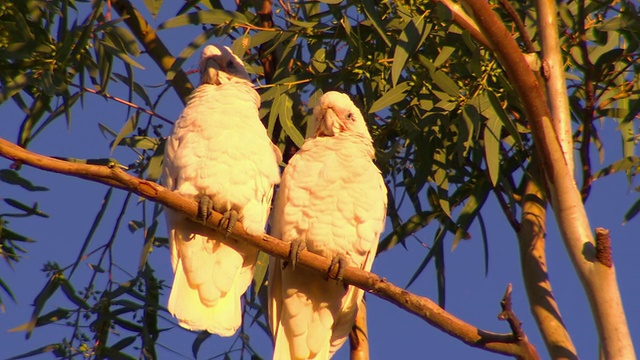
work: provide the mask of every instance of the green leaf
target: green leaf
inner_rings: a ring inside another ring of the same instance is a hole
[[[0,239],[5,240],[12,240],[16,241],[32,243],[36,241],[15,232],[11,230],[6,227],[2,226],[1,228],[0,226]]]
[[[9,205],[24,212],[26,214],[25,215],[29,216],[33,215],[43,217],[48,219],[49,215],[45,213],[38,210],[38,207],[37,202],[31,207],[24,204],[16,200],[8,198],[5,198],[4,201]]]
[[[434,240],[433,244],[429,251],[410,279],[405,287],[406,288],[410,287],[423,271],[429,263],[436,253],[441,246],[440,245],[444,238],[446,234],[445,228],[440,227],[437,231]]]
[[[56,274],[51,277],[47,283],[37,296],[34,301],[34,309],[31,318],[29,322],[20,326],[8,330],[9,332],[26,331],[27,333],[26,338],[29,339],[31,335],[37,324],[38,319],[41,312],[46,304],[47,300],[56,292],[59,287],[60,283],[57,278],[63,275]]]
[[[20,176],[18,172],[8,169],[2,169],[0,172],[0,181],[13,185],[17,185],[29,191],[48,191],[49,189],[45,187],[33,185],[30,181]]]
[[[388,91],[372,104],[370,110],[369,108],[368,113],[373,113],[379,111],[400,101],[405,99],[407,93],[411,87],[410,82],[403,82]]]
[[[172,81],[176,74],[182,67],[185,62],[203,45],[213,36],[215,32],[214,29],[208,29],[197,36],[184,48],[176,58],[170,69],[167,71],[166,78],[167,81]]]
[[[96,215],[94,219],[90,229],[85,239],[72,268],[69,274],[69,278],[71,278],[77,268],[80,264],[89,245],[102,220],[110,202],[110,199],[113,192],[113,188],[111,186],[106,192],[101,203],[100,209]]]
[[[193,356],[197,359],[197,357],[200,347],[205,340],[209,338],[212,334],[211,334],[206,331],[201,331],[197,336],[192,345],[192,352]]]
[[[636,168],[640,167],[640,157],[636,156],[630,156],[617,161],[603,168],[592,176],[592,179],[595,180],[605,176],[611,175],[611,174],[623,171],[628,171],[633,168]]]
[[[137,130],[139,117],[139,113],[137,112],[132,116],[131,116],[121,129],[112,143],[110,151],[112,155],[114,150],[120,143],[123,138],[128,135]]]
[[[145,150],[153,150],[157,148],[160,143],[159,139],[154,137],[142,136],[133,136],[124,138],[116,145],[121,146],[126,146],[132,148],[140,149]]]
[[[440,51],[440,52],[435,60],[434,60],[433,64],[435,67],[439,67],[441,65],[447,60],[448,60],[453,53],[459,47],[455,46],[450,46],[444,45]]]
[[[441,70],[438,70],[433,73],[432,78],[433,82],[442,90],[447,93],[450,97],[457,98],[460,94],[460,89],[452,79]]]
[[[86,310],[90,309],[92,307],[88,303],[79,296],[74,288],[67,278],[59,277],[60,285],[62,292],[66,295],[69,300],[79,307]]]
[[[145,70],[145,68],[134,60],[127,54],[123,51],[105,41],[102,42],[103,48],[104,50],[110,54],[115,56],[119,58],[128,64],[143,70]]]
[[[146,179],[150,181],[156,181],[160,178],[162,174],[164,154],[165,149],[166,139],[162,139],[160,143],[155,150],[148,163],[146,170],[147,174]]]
[[[274,100],[273,108],[277,109],[278,115],[279,120],[282,127],[285,132],[299,148],[304,142],[304,138],[298,130],[293,123],[292,115],[293,109],[292,111],[293,102],[287,93],[283,93]]]
[[[484,140],[484,145],[485,159],[487,164],[487,168],[493,185],[495,187],[499,180],[500,170],[500,135],[502,127],[502,124],[499,118],[494,117],[489,119],[488,118],[484,132],[483,138]]]
[[[498,117],[507,131],[516,143],[521,150],[526,148],[521,139],[520,134],[511,118],[510,119],[500,102],[496,94],[492,91],[488,91],[483,94],[487,97],[491,106],[490,108],[485,107],[481,113],[491,120],[493,114]],[[481,106],[486,102],[482,99],[480,103]]]
[[[364,11],[367,17],[371,22],[373,26],[388,47],[391,47],[392,44],[384,30],[384,26],[380,17],[379,16],[379,12],[376,8],[376,3],[372,0],[363,0],[362,2]]]
[[[211,24],[218,25],[232,21],[243,24],[247,24],[249,23],[246,17],[240,13],[217,9],[212,10],[206,10],[180,15],[167,20],[158,27],[159,30],[172,28],[189,25]]]
[[[111,346],[111,349],[117,350],[121,350],[131,345],[136,341],[137,337],[138,336],[130,336],[122,339],[117,342]]]
[[[154,107],[153,103],[150,98],[143,86],[142,86],[138,83],[134,81],[132,83],[134,92],[144,101],[145,105],[151,109],[155,108]],[[121,81],[126,84],[129,84],[130,80],[128,77],[118,73],[114,73],[113,75]]]
[[[424,20],[424,16],[414,17],[405,27],[400,35],[397,43],[396,43],[391,74],[392,84],[395,86],[408,60],[420,47],[430,32],[432,25]]]
[[[640,211],[640,200],[639,198],[625,214],[623,220],[623,225],[625,224],[636,216]]]
[[[61,348],[60,344],[49,344],[33,350],[27,352],[7,359],[8,360],[15,360],[28,358],[32,357],[36,355],[42,354],[55,351]]]
[[[481,177],[477,183],[473,187],[472,193],[467,199],[465,204],[461,211],[459,216],[456,222],[458,226],[451,248],[451,252],[456,248],[460,240],[469,238],[468,231],[469,228],[483,206],[491,190],[487,182],[484,177]]]
[[[379,253],[390,249],[399,243],[403,242],[407,238],[429,225],[437,216],[437,214],[431,211],[425,211],[420,213],[419,213],[412,216],[406,221],[399,226],[394,227],[392,232],[390,233],[379,243],[377,252]]]
[[[153,17],[155,19],[162,5],[163,1],[164,0],[144,0],[145,5]]]
[[[254,275],[253,279],[254,283],[254,293],[256,296],[259,292],[262,285],[263,285],[269,264],[269,255],[261,251],[258,256],[256,263]]]
[[[327,67],[326,54],[326,50],[323,46],[316,51],[311,60],[311,63],[315,70],[320,73],[324,72]]]

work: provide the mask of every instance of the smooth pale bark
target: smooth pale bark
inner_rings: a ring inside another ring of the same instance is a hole
[[[360,302],[355,322],[349,335],[350,351],[350,360],[369,360],[369,345],[367,321],[367,310],[365,298],[363,298]]]
[[[492,44],[501,63],[522,100],[531,129],[537,154],[541,162],[556,220],[566,248],[587,295],[598,331],[603,354],[606,359],[635,359],[635,353],[628,328],[613,265],[607,266],[599,262],[594,239],[581,196],[565,158],[551,121],[551,115],[544,100],[544,95],[541,88],[514,39],[495,13],[491,9],[488,3],[482,0],[463,0],[473,11],[478,26]]]
[[[545,244],[546,227],[545,223],[547,215],[546,208],[547,203],[543,191],[535,180],[529,179],[526,184],[521,204],[522,212],[521,226],[518,232],[518,237],[524,284],[526,289],[532,314],[540,331],[548,351],[552,359],[565,359],[578,360],[577,352],[562,320],[558,306],[553,295],[552,287],[549,279],[546,260]]]
[[[546,81],[547,101],[553,121],[553,126],[555,130],[568,166],[570,173],[574,174],[573,138],[568,97],[566,85],[566,81],[558,31],[558,13],[555,0],[537,0],[536,5],[538,16],[538,26],[541,46],[542,68],[542,74]]]

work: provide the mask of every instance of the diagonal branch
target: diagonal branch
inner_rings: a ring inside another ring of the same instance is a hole
[[[538,359],[534,348],[524,337],[490,332],[479,329],[457,318],[440,307],[430,299],[413,294],[372,273],[353,267],[348,267],[344,270],[343,281],[347,284],[354,285],[399,307],[419,317],[429,324],[471,346],[501,354],[514,356],[521,359]],[[196,202],[171,191],[155,183],[129,175],[114,163],[107,166],[73,163],[33,153],[3,139],[0,139],[0,156],[24,164],[44,170],[77,177],[104,184],[135,193],[149,200],[156,202],[180,212],[193,219],[197,217],[198,207]],[[236,225],[230,235],[234,240],[245,241],[268,254],[282,258],[287,258],[291,247],[288,243],[268,235],[256,236],[247,234],[240,225]],[[330,260],[305,250],[300,255],[299,264],[316,271],[326,273],[330,265]],[[222,214],[214,212],[207,222],[207,226],[217,230],[217,225],[222,218]]]
[[[112,0],[111,2],[113,7],[121,17],[125,18],[124,21],[144,48],[148,54],[163,72],[165,75],[170,70],[175,61],[175,57],[173,57],[168,49],[160,39],[155,31],[150,25],[128,0]],[[193,90],[193,86],[190,82],[185,72],[180,69],[176,72],[175,76],[171,81],[172,86],[180,98],[182,102],[186,104],[186,100]]]
[[[546,234],[547,202],[539,180],[541,176],[535,158],[528,172],[534,174],[533,178],[527,178],[521,202],[522,211],[521,220],[521,227],[517,234],[522,274],[531,312],[541,333],[551,359],[569,359],[574,360],[578,359],[577,352],[569,334],[562,320],[559,308],[554,296],[547,268],[547,259],[545,250]]]

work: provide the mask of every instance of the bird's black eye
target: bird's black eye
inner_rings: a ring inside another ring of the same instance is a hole
[[[353,113],[352,114],[351,112],[347,114],[346,118],[351,121],[355,121],[355,117]]]
[[[235,66],[234,62],[231,60],[229,60],[226,64],[226,68],[234,68]]]

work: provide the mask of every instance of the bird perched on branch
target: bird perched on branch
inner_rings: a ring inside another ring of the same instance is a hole
[[[384,228],[387,198],[385,184],[380,172],[373,162],[374,150],[371,137],[362,114],[346,94],[331,91],[324,94],[314,112],[313,134],[292,158],[284,172],[274,207],[271,223],[273,236],[292,243],[290,258],[283,269],[281,260],[272,258],[269,269],[269,319],[275,342],[274,359],[329,359],[344,343],[354,322],[358,305],[363,296],[363,290],[333,280],[306,268],[294,266],[303,248],[332,260],[332,268],[338,265],[338,279],[346,265],[367,270],[371,269],[380,235]]]
[[[210,45],[204,48],[200,61],[200,84],[193,92],[166,142],[163,175],[165,187],[199,201],[199,217],[205,222],[212,209],[224,214],[222,226],[229,232],[240,219],[244,228],[250,234],[263,234],[270,208],[274,185],[279,182],[281,153],[271,142],[259,117],[260,96],[253,88],[242,61],[227,48]],[[203,330],[223,336],[232,336],[241,324],[242,312],[241,297],[252,281],[258,250],[244,243],[235,241],[170,209],[166,209],[174,279],[167,310],[178,319],[182,327],[196,331]]]

